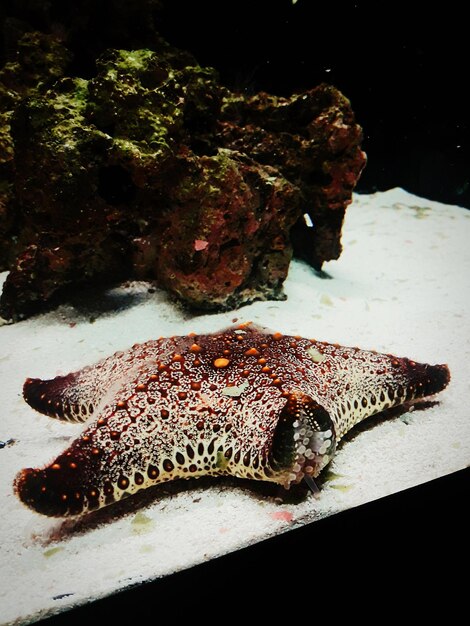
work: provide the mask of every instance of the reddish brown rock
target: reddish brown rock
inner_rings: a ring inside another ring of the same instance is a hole
[[[215,71],[188,63],[188,55],[159,42],[156,50],[109,50],[98,59],[96,75],[91,80],[64,77],[15,99],[8,114],[8,139],[12,149],[4,196],[0,187],[0,229],[11,234],[5,255],[10,270],[0,302],[0,314],[6,319],[19,319],[39,310],[70,285],[113,282],[127,278],[148,278],[193,308],[228,309],[255,299],[280,299],[293,249],[320,270],[323,261],[339,257],[341,227],[345,209],[366,158],[360,149],[361,133],[346,98],[326,84],[291,98],[280,98],[262,93],[248,99],[219,85]],[[308,226],[303,215],[308,214],[314,227]]]
[[[360,149],[362,134],[361,128],[356,124],[349,101],[333,86],[321,85],[317,88],[290,98],[281,98],[262,93],[246,100],[239,96],[225,100],[223,112],[227,119],[223,121],[223,134],[225,145],[251,155],[258,162],[274,166],[301,190],[302,198],[302,211],[310,217],[313,227],[309,227],[302,215],[291,233],[294,243],[295,254],[305,259],[317,269],[321,269],[323,262],[338,258],[341,252],[340,236],[345,210],[351,199],[351,195],[365,163],[365,155]]]

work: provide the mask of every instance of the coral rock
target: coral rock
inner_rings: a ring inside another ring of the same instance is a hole
[[[188,55],[159,42],[155,49],[108,50],[98,58],[93,78],[71,78],[66,75],[67,50],[49,37],[43,64],[37,59],[34,65],[44,78],[42,86],[31,70],[28,89],[3,105],[3,128],[0,140],[5,147],[4,183],[0,185],[0,233],[11,241],[3,252],[3,264],[10,269],[0,302],[0,316],[17,320],[38,310],[66,287],[80,283],[111,282],[134,277],[151,280],[194,308],[228,309],[256,299],[280,299],[293,249],[317,268],[326,260],[339,257],[342,220],[354,186],[366,159],[359,146],[362,136],[347,100],[335,88],[324,85],[289,99],[261,94],[248,99],[221,86],[213,69],[199,67]],[[0,77],[5,92],[17,75],[6,68]],[[309,214],[313,228],[306,225],[304,215]],[[54,55],[54,63],[47,66],[47,55]]]

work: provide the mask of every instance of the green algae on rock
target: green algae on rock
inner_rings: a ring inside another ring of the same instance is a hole
[[[137,278],[152,280],[192,308],[227,309],[258,299],[279,299],[294,248],[316,267],[340,254],[340,235],[344,212],[366,159],[360,148],[361,134],[348,102],[335,88],[324,85],[287,99],[262,93],[248,99],[218,84],[216,71],[198,66],[187,54],[163,45],[157,49],[108,49],[96,60],[96,74],[89,79],[65,76],[67,53],[49,43],[59,60],[25,92],[3,106],[3,127],[0,138],[8,148],[9,162],[0,192],[0,230],[10,235],[4,256],[9,272],[0,302],[1,317],[18,320],[37,311],[69,285]],[[7,92],[5,69],[0,77],[2,93]],[[308,215],[315,228],[307,228],[304,215]]]
[[[0,242],[0,271],[10,268],[22,248],[22,227],[14,189],[14,143],[11,131],[11,124],[14,111],[22,99],[38,93],[50,86],[62,75],[71,56],[69,51],[64,47],[59,37],[35,31],[24,33],[18,40],[14,60],[8,60],[0,71]]]

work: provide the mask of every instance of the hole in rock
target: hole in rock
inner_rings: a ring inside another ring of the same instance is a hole
[[[108,204],[115,205],[130,203],[135,198],[136,192],[136,188],[129,173],[122,167],[118,165],[114,165],[102,168],[99,174],[98,193]]]

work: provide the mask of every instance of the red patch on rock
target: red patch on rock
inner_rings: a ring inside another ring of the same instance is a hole
[[[194,242],[194,248],[196,251],[200,251],[204,250],[208,247],[209,243],[208,242],[204,240],[196,239]]]

